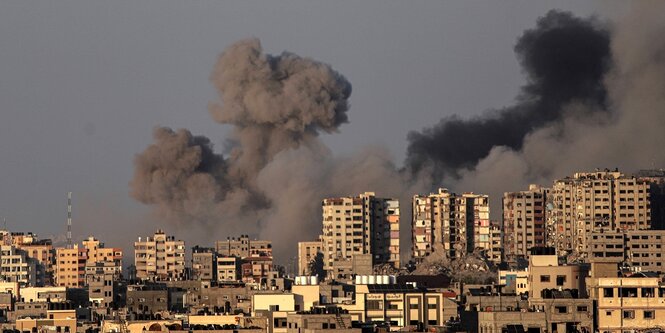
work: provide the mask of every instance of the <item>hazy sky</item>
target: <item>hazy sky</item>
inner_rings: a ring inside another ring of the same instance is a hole
[[[146,235],[158,226],[147,215],[148,210],[128,197],[128,184],[133,172],[132,158],[152,142],[152,127],[159,125],[186,129],[210,137],[221,151],[228,128],[213,122],[207,110],[208,103],[218,99],[208,78],[219,53],[229,44],[246,37],[259,37],[267,53],[278,54],[285,50],[330,64],[353,84],[349,124],[342,125],[340,133],[323,137],[336,154],[350,153],[367,144],[387,145],[399,165],[404,158],[407,133],[435,123],[444,115],[459,114],[467,118],[484,110],[510,104],[524,81],[512,48],[523,30],[533,27],[537,18],[553,8],[569,10],[580,16],[598,15],[604,19],[621,15],[623,9],[605,2],[575,1],[234,1],[4,1],[0,2],[0,218],[5,216],[10,231],[36,231],[42,236],[64,234],[66,217],[66,191],[74,191],[74,239],[79,239],[93,233],[108,244],[126,246],[139,235]]]

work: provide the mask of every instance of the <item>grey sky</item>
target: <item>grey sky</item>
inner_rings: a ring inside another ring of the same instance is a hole
[[[353,84],[349,124],[342,125],[340,133],[323,137],[336,154],[350,153],[367,144],[387,145],[400,165],[403,159],[408,131],[427,126],[452,113],[467,116],[511,103],[524,81],[513,52],[514,42],[524,29],[533,27],[537,18],[553,8],[569,10],[581,16],[597,14],[603,18],[619,15],[621,9],[603,2],[499,1],[193,1],[84,1],[0,1],[0,217],[7,217],[9,230],[35,231],[44,236],[64,233],[66,192],[73,191],[75,203],[74,237],[80,238],[92,233],[111,245],[127,245],[140,233],[145,234],[155,228],[145,209],[128,197],[133,157],[151,142],[152,127],[159,125],[189,129],[194,133],[209,136],[221,151],[227,129],[211,120],[206,105],[217,98],[208,78],[219,53],[234,41],[251,36],[260,38],[266,52],[276,54],[285,50],[330,64]]]

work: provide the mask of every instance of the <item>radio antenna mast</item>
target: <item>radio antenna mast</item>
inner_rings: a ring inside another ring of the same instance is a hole
[[[68,200],[67,215],[67,248],[71,249],[72,247],[73,249],[72,242],[72,235],[71,231],[72,221],[72,192],[68,192],[67,196]]]

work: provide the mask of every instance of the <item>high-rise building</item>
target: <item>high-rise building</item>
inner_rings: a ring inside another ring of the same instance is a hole
[[[446,189],[441,188],[438,192],[427,195],[415,195],[412,202],[413,206],[412,233],[412,256],[416,262],[420,262],[434,251],[440,252],[449,258],[453,259],[461,257],[467,253],[479,250],[487,252],[492,249],[491,239],[492,235],[489,216],[490,211],[488,195],[468,193],[458,194],[450,192]]]
[[[138,241],[134,243],[135,257],[135,263],[137,274],[137,278],[143,280],[158,280],[162,281],[169,280],[180,280],[185,278],[185,242],[181,240],[177,240],[172,236],[167,236],[164,231],[158,230],[153,237],[147,237],[143,241],[140,236]]]
[[[546,209],[547,213],[548,244],[556,247],[560,254],[573,254],[583,258],[588,251],[588,238],[592,232],[618,230],[624,231],[631,230],[649,229],[651,225],[650,196],[650,182],[633,177],[628,177],[617,171],[605,171],[575,173],[572,177],[556,180],[547,199]]]
[[[334,272],[335,262],[343,263],[354,260],[354,256],[371,255],[369,266],[384,264],[389,264],[395,267],[400,267],[399,248],[399,201],[395,199],[377,198],[373,192],[366,192],[354,197],[325,198],[322,203],[323,230],[322,239],[324,267],[329,276],[338,276]]]
[[[530,249],[534,247],[546,247],[545,210],[546,200],[548,189],[532,184],[527,191],[513,192],[505,192],[503,198],[503,232],[504,260],[508,262],[516,262],[521,259],[528,262]]]

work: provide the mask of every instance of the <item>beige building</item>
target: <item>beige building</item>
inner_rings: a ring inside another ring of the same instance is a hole
[[[265,240],[253,240],[247,235],[241,235],[239,238],[231,237],[226,240],[216,242],[216,251],[221,256],[233,256],[241,258],[252,257],[272,257],[272,245],[271,241]]]
[[[427,195],[415,195],[412,202],[413,206],[412,233],[412,255],[415,261],[420,262],[428,255],[439,248],[450,258],[458,258],[467,253],[475,251],[490,252],[493,248],[491,240],[492,234],[489,216],[490,212],[488,195],[465,193],[460,195],[450,192],[446,189],[441,188],[438,192]]]
[[[152,237],[147,237],[143,241],[140,236],[138,241],[134,243],[136,273],[138,279],[147,280],[157,280],[161,281],[172,280],[179,280],[185,278],[185,242],[181,240],[177,240],[172,236],[167,236],[162,230],[158,230]]]
[[[457,315],[457,313],[444,313],[445,303],[449,301],[446,292],[438,291],[431,291],[417,288],[411,285],[395,284],[383,285],[379,284],[355,285],[355,301],[351,304],[343,304],[339,305],[351,315],[352,321],[363,322],[373,322],[390,323],[391,328],[400,329],[414,329],[419,325],[426,327],[443,325],[446,320]]]
[[[513,263],[520,259],[528,261],[529,257],[530,249],[534,247],[542,247],[546,245],[545,214],[545,210],[546,198],[548,190],[537,185],[530,185],[528,191],[512,192],[506,192],[503,196],[503,235],[504,255],[505,261]]]
[[[241,268],[241,263],[240,258],[232,256],[218,256],[216,259],[216,276],[218,282],[235,282],[240,280],[241,274],[240,270]]]
[[[60,286],[78,288],[86,285],[86,267],[91,267],[94,271],[100,263],[107,271],[111,271],[119,278],[122,268],[122,250],[119,248],[106,248],[103,243],[91,236],[82,242],[83,246],[81,248],[78,244],[74,244],[73,248],[55,248],[55,285]]]
[[[323,248],[321,239],[316,241],[298,242],[298,275],[302,276],[305,275],[314,275],[318,272],[312,272],[310,268],[312,263],[317,260],[317,256],[320,256],[321,264],[323,264]]]
[[[499,285],[505,286],[503,290],[504,292],[509,293],[513,292],[517,295],[525,294],[529,292],[529,273],[527,268],[522,270],[498,270],[498,277]]]
[[[22,332],[45,332],[72,333],[76,332],[77,325],[76,312],[74,309],[62,310],[49,310],[47,312],[46,318],[33,318],[29,317],[16,319],[16,329]]]
[[[648,181],[626,176],[619,172],[601,171],[596,172],[576,173],[572,177],[556,180],[547,199],[547,206],[550,211],[547,218],[548,239],[549,245],[555,246],[561,254],[572,254],[583,259],[588,252],[589,237],[591,233],[603,230],[620,230],[625,231],[651,228],[650,198],[650,185]]]
[[[30,260],[24,251],[19,249],[13,245],[0,245],[0,279],[5,282],[16,282],[23,286],[36,286],[36,266],[34,261]]]
[[[192,279],[204,281],[217,281],[217,255],[215,249],[196,246],[192,248]]]
[[[337,278],[340,273],[335,270],[336,262],[344,262],[353,261],[356,255],[371,255],[371,265],[389,264],[396,268],[400,267],[399,250],[399,219],[400,213],[398,200],[382,198],[377,198],[373,192],[366,192],[355,197],[328,198],[323,200],[323,233],[321,237],[323,249],[324,268],[330,277]],[[345,262],[343,266],[349,266]]]
[[[589,290],[597,302],[598,332],[618,333],[630,331],[635,332],[640,332],[665,326],[665,287],[658,277],[647,277],[643,275],[631,277],[609,277],[593,279],[589,279]]]
[[[555,253],[553,248],[533,248],[530,256],[528,272],[529,277],[528,284],[530,299],[536,299],[543,298],[543,290],[549,289],[560,290],[566,289],[577,290],[579,297],[585,297],[586,293],[586,278],[588,275],[588,267],[581,265],[559,265],[558,261],[558,257]]]

